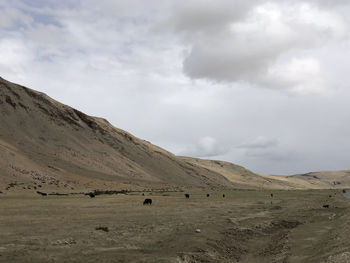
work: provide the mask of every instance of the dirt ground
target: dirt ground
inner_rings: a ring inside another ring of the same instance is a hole
[[[206,197],[207,192],[199,191],[188,191],[190,198],[186,199],[183,192],[171,193],[137,193],[125,195],[105,195],[92,198],[85,196],[48,196],[0,195],[0,262],[167,262],[314,262],[350,262],[350,200],[345,199],[340,190],[276,191],[264,191],[230,190],[232,191],[208,192],[211,197]],[[146,198],[152,198],[152,205],[144,206],[142,201]],[[327,204],[330,208],[323,208]]]

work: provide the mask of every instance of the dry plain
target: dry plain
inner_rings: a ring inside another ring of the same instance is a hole
[[[304,190],[288,191],[230,190],[209,192],[192,189],[190,199],[186,199],[183,192],[155,192],[142,194],[138,192],[118,195],[102,195],[92,198],[83,195],[61,196],[47,196],[16,194],[0,195],[0,262],[350,262],[349,222],[350,218],[350,201],[344,198],[340,190]],[[153,202],[152,206],[142,206],[144,198],[152,198]],[[108,231],[96,230],[100,227],[107,227]],[[328,204],[330,208],[323,208],[323,204]],[[205,196],[210,192],[210,198]]]

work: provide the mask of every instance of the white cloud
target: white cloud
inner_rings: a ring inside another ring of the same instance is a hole
[[[22,42],[15,39],[0,39],[0,55],[1,59],[0,62],[0,72],[4,75],[23,81],[25,71],[30,64],[34,57],[30,49],[25,46]]]
[[[312,93],[319,94],[324,93],[328,91],[326,81],[323,77],[323,72],[320,65],[319,61],[313,58],[291,58],[289,61],[275,64],[269,68],[267,73],[259,79],[260,83],[266,87],[273,88],[278,88],[281,86],[286,87],[289,91],[293,93],[302,95]]]

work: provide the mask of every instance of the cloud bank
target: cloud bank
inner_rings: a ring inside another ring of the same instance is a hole
[[[202,5],[200,0],[192,0],[185,3],[179,2],[175,5],[175,11],[170,23],[173,24],[175,32],[182,35],[184,42],[190,47],[183,62],[183,67],[185,74],[194,79],[206,79],[211,81],[232,83],[239,82],[245,82],[260,87],[285,90],[300,94],[311,93],[324,93],[332,83],[325,76],[324,71],[328,70],[327,66],[320,55],[321,49],[348,39],[348,25],[343,15],[336,10],[323,7],[329,2],[321,1],[223,1],[219,4],[214,1],[207,1]]]
[[[287,174],[317,170],[348,169],[348,161],[350,123],[349,108],[350,92],[348,78],[350,66],[349,25],[350,3],[346,1],[316,0],[297,1],[233,0],[143,1],[139,0],[123,1],[114,0],[92,1],[71,1],[14,0],[0,2],[0,76],[47,93],[54,98],[90,114],[107,118],[115,125],[175,153],[207,158],[221,159],[243,165],[257,172]]]

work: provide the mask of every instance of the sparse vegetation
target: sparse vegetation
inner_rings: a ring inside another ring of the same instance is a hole
[[[153,192],[154,203],[150,209],[140,205],[145,198],[141,194],[117,195],[102,195],[92,202],[83,195],[70,195],[66,197],[52,196],[45,198],[36,195],[29,198],[17,195],[5,195],[0,197],[0,212],[2,219],[0,224],[3,234],[0,240],[0,262],[46,262],[50,260],[61,262],[68,258],[72,262],[107,261],[134,262],[169,262],[185,260],[192,262],[327,262],[328,258],[337,258],[350,244],[347,233],[350,216],[350,202],[339,194],[329,200],[327,209],[322,207],[324,199],[333,192],[328,190],[300,191],[274,191],[274,206],[270,205],[270,191],[225,190],[225,199],[222,199],[222,191],[212,191],[208,200],[205,191],[191,189],[191,200],[185,201],[183,192],[168,192],[168,196],[163,196],[164,192]],[[42,252],[49,250],[50,254]]]

